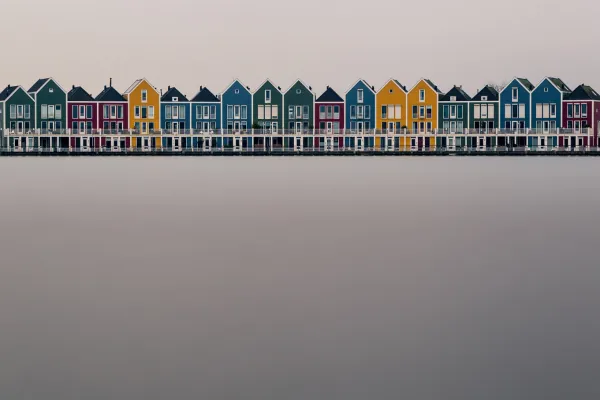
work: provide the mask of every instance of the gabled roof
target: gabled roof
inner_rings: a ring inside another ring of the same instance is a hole
[[[211,92],[208,88],[201,86],[199,92],[193,97],[191,101],[194,102],[218,102],[221,100]]]
[[[390,82],[392,82],[405,93],[407,93],[408,92],[406,87],[399,82],[398,80],[394,79],[389,79],[377,92],[378,95]]]
[[[587,100],[600,101],[600,95],[590,86],[583,84],[581,84],[569,94],[565,95],[565,100]]]
[[[289,88],[284,91],[284,96],[298,83],[299,83],[307,90],[312,94],[313,98],[316,96],[312,89],[312,87],[304,83],[301,79],[297,79]]]
[[[317,97],[316,102],[344,102],[344,100],[329,86],[327,86],[327,88],[323,94],[318,98]]]
[[[239,79],[234,79],[231,83],[231,84],[227,86],[227,88],[221,93],[223,94],[227,92],[235,83],[237,83],[243,87],[250,95],[252,94],[249,88],[250,87],[245,86]]]
[[[138,79],[122,94],[126,95],[130,94],[138,85],[145,81],[149,86],[151,86],[158,94],[158,90],[152,85],[150,83],[146,78],[140,78],[142,79]]]
[[[346,95],[353,89],[361,82],[374,94],[376,93],[374,87],[370,85],[367,81],[363,79],[360,79],[354,83],[346,92]]]
[[[83,102],[94,101],[93,97],[86,91],[80,86],[77,87],[73,86],[72,90],[68,92],[68,101],[81,101]]]
[[[483,96],[487,96],[487,101],[498,101],[499,99],[499,95],[498,91],[494,88],[488,85],[487,85],[479,91],[478,92],[471,100],[474,101],[483,101],[482,98]]]
[[[421,81],[423,81],[433,90],[437,93],[440,94],[442,94],[441,90],[430,80],[428,79],[422,78],[408,91],[411,92],[418,86]]]
[[[257,87],[253,94],[258,92],[258,91],[262,89],[262,87],[269,83],[281,94],[283,94],[280,87],[274,84],[271,80],[267,78],[262,84]]]
[[[40,90],[41,88],[50,78],[40,78],[42,79],[38,79],[28,91],[30,93],[34,93]]]
[[[463,90],[461,86],[454,86],[452,89],[445,94],[440,95],[439,100],[442,101],[451,101],[451,97],[456,97],[456,101],[470,101],[471,97]]]
[[[114,87],[110,86],[105,86],[103,91],[99,94],[97,95],[95,99],[96,101],[111,102],[122,102],[127,101]]]
[[[525,88],[531,92],[535,87],[528,79],[524,78],[516,78]]]
[[[161,97],[161,101],[165,102],[169,102],[173,101],[173,97],[177,97],[178,98],[178,102],[187,102],[189,101],[186,96],[181,93],[177,88],[169,86],[167,92]]]
[[[572,91],[571,90],[561,79],[552,77],[548,77],[544,79],[547,79],[560,91],[564,93],[569,93]]]
[[[52,78],[48,78],[42,78],[37,80],[33,85],[27,92],[30,93],[36,93],[44,87],[44,85],[50,81],[53,81],[62,91],[66,93],[66,92],[62,86]]]
[[[0,101],[5,101],[20,87],[18,86],[10,86],[11,85],[8,86],[0,92]]]

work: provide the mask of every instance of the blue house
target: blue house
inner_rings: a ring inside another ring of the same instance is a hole
[[[221,95],[222,107],[222,127],[229,133],[236,133],[246,131],[252,128],[252,95],[249,88],[243,85],[239,80],[235,80]]]
[[[361,79],[347,91],[345,97],[346,119],[345,124],[347,132],[361,134],[375,128],[375,101],[376,93],[373,87],[364,80]]]
[[[186,133],[186,131],[190,129],[190,104],[188,99],[178,89],[169,86],[165,94],[161,96],[160,127],[167,133]]]
[[[535,129],[535,132],[541,134],[556,133],[556,129],[561,127],[562,115],[562,105],[565,95],[571,93],[571,89],[559,78],[545,77],[532,92],[532,122],[531,126]]]
[[[203,133],[207,132],[216,133],[221,129],[221,100],[216,96],[206,87],[200,86],[199,92],[191,99],[191,128],[199,132]]]
[[[500,128],[511,131],[522,131],[531,128],[530,120],[531,114],[531,96],[532,92],[535,88],[533,84],[528,80],[523,78],[514,78],[509,84],[504,87],[500,93]]]

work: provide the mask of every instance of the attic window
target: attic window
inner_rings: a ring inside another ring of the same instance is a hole
[[[172,101],[175,102],[177,102],[178,101],[178,97],[172,97]]]
[[[550,90],[547,88],[548,87],[544,88],[544,92],[546,93]]]
[[[49,88],[49,93],[53,93],[53,91],[54,93],[53,88]]]
[[[239,94],[239,89],[235,89],[234,93],[237,94]]]
[[[301,94],[302,92],[302,90],[300,89],[296,89],[296,94]]]
[[[450,101],[454,101],[452,102],[456,101],[457,97],[456,99],[456,96],[450,96]]]
[[[393,89],[389,89],[389,93],[393,93]]]
[[[483,101],[487,101],[488,99],[488,97],[486,96],[482,96],[481,99]]]

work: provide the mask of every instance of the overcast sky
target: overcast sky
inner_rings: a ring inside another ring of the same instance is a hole
[[[501,83],[515,76],[528,77],[535,85],[545,76],[559,76],[573,88],[584,82],[600,89],[600,53],[598,49],[600,3],[590,0],[506,0],[498,1],[468,0],[433,0],[425,1],[374,0],[360,2],[344,0],[305,0],[299,1],[249,0],[63,0],[46,1],[3,0],[1,30],[4,48],[0,84],[20,84],[28,88],[39,77],[53,76],[65,87],[81,85],[95,96],[111,76],[117,89],[123,92],[136,78],[145,77],[158,87],[176,86],[191,97],[202,84],[219,93],[236,77],[253,90],[268,77],[286,90],[298,76],[320,93],[329,84],[342,93],[361,77],[378,89],[392,76],[411,88],[420,77],[428,77],[444,90],[460,84],[472,94],[488,82]]]

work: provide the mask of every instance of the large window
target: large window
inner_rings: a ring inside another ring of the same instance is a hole
[[[512,90],[512,102],[518,102],[518,89],[517,87],[513,87]]]
[[[357,92],[357,102],[360,104],[364,103],[364,90],[362,89],[358,89]]]

